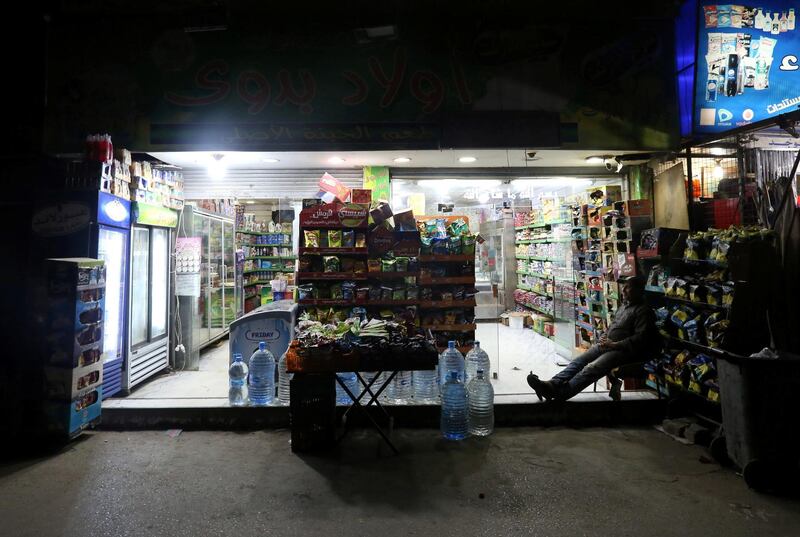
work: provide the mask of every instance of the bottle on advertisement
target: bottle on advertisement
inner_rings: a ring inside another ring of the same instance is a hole
[[[791,31],[795,30],[795,9],[791,8],[787,17],[787,31]]]
[[[754,28],[759,30],[763,29],[764,21],[764,17],[763,13],[762,8],[757,8],[756,14],[754,18]]]
[[[782,12],[781,15],[779,22],[780,24],[780,32],[783,33],[787,31],[788,29],[788,21],[787,16],[785,12]]]
[[[779,14],[776,12],[773,16],[773,17],[771,25],[771,33],[772,35],[776,35],[780,34],[780,21]]]

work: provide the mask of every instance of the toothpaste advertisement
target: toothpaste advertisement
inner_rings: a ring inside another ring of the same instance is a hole
[[[800,33],[797,28],[796,16],[800,14],[800,4],[786,1],[776,1],[750,6],[726,4],[700,4],[700,10],[694,126],[695,133],[718,133],[799,109],[800,101]]]

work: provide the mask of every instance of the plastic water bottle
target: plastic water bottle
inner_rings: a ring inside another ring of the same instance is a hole
[[[343,373],[336,373],[337,377],[343,382],[354,396],[357,398],[360,392],[359,387],[358,380],[354,372],[347,372]],[[352,401],[348,395],[338,382],[336,384],[336,403],[339,405],[349,405]],[[361,402],[364,402],[363,397]]]
[[[278,400],[281,405],[288,405],[290,402],[290,382],[294,374],[287,371],[287,355],[285,352],[279,360],[278,369]]]
[[[267,405],[274,399],[275,391],[275,361],[273,356],[266,346],[266,342],[260,342],[258,351],[254,352],[250,359],[249,374],[249,394],[251,405],[256,406],[263,406]]]
[[[239,353],[233,354],[233,362],[229,368],[229,402],[231,406],[245,406],[247,403],[247,388],[245,385],[248,373],[248,367],[243,361],[243,356]]]
[[[469,417],[469,433],[478,436],[488,436],[493,432],[494,426],[494,414],[493,410],[494,402],[494,391],[492,385],[486,378],[482,369],[478,369],[474,378],[467,386]]]
[[[439,394],[438,371],[438,366],[432,370],[418,370],[413,372],[413,383],[414,400],[421,402],[428,402],[435,401]]]
[[[465,387],[459,377],[459,372],[451,370],[442,389],[441,419],[440,426],[443,437],[450,440],[461,440],[467,437],[469,432],[468,419],[468,412],[467,393]]]
[[[389,401],[395,404],[405,404],[410,400],[413,394],[412,373],[411,371],[398,371],[387,388],[387,397]]]
[[[371,393],[375,395],[384,382],[385,376],[384,372],[370,372],[366,373],[362,373],[362,376],[368,385],[373,378],[375,379],[370,388]],[[372,399],[372,395],[367,391],[359,403],[366,405]],[[379,399],[385,398],[386,394],[386,390],[384,390],[378,398]]]
[[[464,356],[455,348],[455,341],[449,341],[447,349],[440,355],[439,362],[439,367],[440,381],[443,387],[451,372],[457,372],[459,380],[463,386],[465,379],[465,369]]]
[[[474,346],[467,354],[465,358],[466,375],[465,380],[468,387],[470,382],[475,377],[477,370],[482,369],[486,379],[490,378],[490,363],[488,354],[480,347],[479,341],[475,341]]]

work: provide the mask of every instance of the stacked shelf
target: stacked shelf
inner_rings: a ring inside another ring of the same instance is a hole
[[[568,273],[565,268],[567,246],[570,240],[569,229],[569,214],[560,205],[558,198],[549,198],[543,201],[542,208],[515,214],[515,238],[518,281],[514,295],[517,310],[532,313],[533,321],[532,327],[533,331],[549,339],[554,339],[556,321],[563,317],[559,312],[557,297],[562,295],[558,292],[559,282],[565,279]]]
[[[237,272],[241,279],[241,288],[238,294],[242,297],[242,312],[246,314],[271,299],[271,281],[281,276],[295,272],[295,257],[292,252],[293,242],[290,223],[275,224],[271,223],[272,227],[278,226],[279,230],[265,231],[244,227],[259,225],[254,222],[245,223],[244,207],[237,206],[235,237],[236,246],[242,254],[237,263]]]
[[[454,341],[462,354],[466,354],[473,346],[477,326],[474,322],[476,302],[475,297],[475,253],[473,237],[468,234],[469,221],[467,216],[429,217],[417,217],[419,229],[435,229],[439,232],[424,236],[428,250],[419,255],[420,275],[418,282],[420,286],[420,300],[419,304],[421,329],[431,331],[440,352],[446,347],[448,341]]]

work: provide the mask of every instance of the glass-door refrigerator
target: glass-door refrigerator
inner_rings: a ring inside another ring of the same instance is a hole
[[[172,349],[182,345],[185,350],[183,355],[176,354],[174,361],[176,367],[182,370],[195,370],[199,369],[200,350],[228,333],[230,324],[236,317],[234,237],[233,219],[201,210],[188,204],[182,214],[178,234],[181,239],[200,239],[200,263],[198,292],[191,290],[177,292],[175,322],[181,329],[173,334]]]
[[[122,389],[123,377],[127,356],[127,306],[131,205],[129,201],[104,192],[94,191],[51,191],[37,202],[32,224],[36,245],[35,251],[41,261],[47,258],[84,257],[104,260],[107,270],[105,308],[103,322],[104,341],[103,345],[104,361],[102,398],[114,396]]]
[[[131,231],[131,248],[130,281],[129,363],[124,376],[124,389],[127,391],[169,365],[169,333],[171,274],[172,229],[177,225],[177,213],[164,207],[133,203],[133,225]]]

